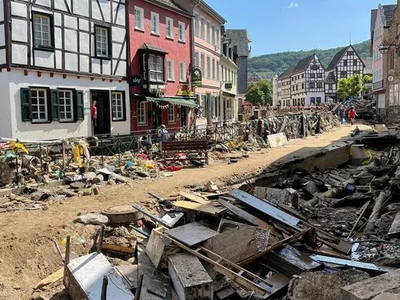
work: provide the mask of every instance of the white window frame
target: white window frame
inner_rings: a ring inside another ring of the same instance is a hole
[[[138,101],[137,108],[137,115],[138,125],[147,125],[147,102],[143,101]]]
[[[220,64],[217,60],[216,62],[216,74],[217,72],[216,77],[217,81],[220,81]]]
[[[144,9],[140,7],[136,6],[134,7],[135,15],[135,28],[136,30],[145,31],[144,22]],[[140,17],[139,21],[137,17],[137,12],[138,13]]]
[[[205,66],[205,62],[206,64],[205,59],[206,61],[205,54],[203,53],[201,53],[200,58],[200,67],[202,71],[202,75],[204,79],[205,77],[206,71]]]
[[[163,57],[159,55],[155,55],[151,54],[150,53],[148,62],[149,68],[149,81],[160,82],[164,82],[164,68]],[[154,61],[151,60],[154,59]]]
[[[167,80],[170,81],[175,81],[175,75],[174,64],[174,60],[170,59],[168,60],[167,61]],[[171,64],[171,68],[170,70],[170,66]]]
[[[52,43],[51,26],[51,16],[44,14],[37,13],[35,12],[33,16],[33,23],[34,39],[35,37],[34,43],[35,47],[53,47]],[[44,36],[47,35],[47,38]]]
[[[213,57],[212,60],[212,80],[216,80],[216,61]]]
[[[212,33],[211,39],[212,37],[212,45],[216,45],[215,29],[215,28],[214,24],[213,26],[212,24],[211,35]]]
[[[171,104],[170,104],[168,108],[168,123],[175,123],[176,121],[176,115],[175,106]]]
[[[195,51],[194,58],[194,66],[196,67],[200,67],[200,55],[198,51]]]
[[[173,40],[174,38],[174,20],[172,18],[166,17],[166,37],[169,39]]]
[[[160,29],[159,14],[152,12],[151,13],[151,33],[154,35],[160,35]]]
[[[109,28],[98,26],[96,26],[96,33],[95,31],[96,37],[96,56],[99,57],[109,57],[110,52],[109,45]]]
[[[204,17],[200,17],[200,38],[204,40],[205,40],[205,21]]]
[[[180,21],[178,23],[179,37],[179,41],[185,43],[186,41],[186,32],[185,23]]]
[[[112,120],[115,121],[120,121],[124,120],[124,97],[123,92],[118,91],[114,91],[112,92],[111,93],[111,100],[112,106],[111,104],[112,110]]]
[[[73,91],[71,90],[58,90],[59,106],[59,121],[62,122],[73,122],[74,120],[74,102]],[[65,96],[69,93],[69,97],[70,103],[68,104],[65,102],[69,99]],[[67,113],[71,113],[70,118],[66,117]],[[67,111],[69,107],[70,111]]]
[[[211,77],[211,60],[210,56],[207,56],[206,62],[207,66],[207,78],[210,79]]]
[[[211,38],[210,40],[211,25],[209,21],[207,19],[206,26],[206,42],[210,43],[210,42]]]
[[[31,91],[31,99],[32,119],[32,123],[48,122],[49,121],[48,108],[48,104],[47,89],[36,88],[32,88]],[[44,118],[40,118],[40,113],[44,113]],[[40,98],[39,93],[43,92],[44,96]],[[40,104],[40,99],[44,99],[44,103]],[[37,114],[37,118],[32,117],[35,114]],[[40,108],[45,108],[41,112]],[[37,110],[35,112],[34,109],[36,106]]]
[[[217,27],[216,30],[216,46],[220,47],[220,31]]]
[[[194,25],[194,33],[196,37],[199,37],[200,33],[199,22],[199,15],[198,13],[194,13],[194,21],[193,19]]]
[[[179,66],[180,74],[180,82],[187,82],[186,73],[186,63],[184,62],[180,62]]]

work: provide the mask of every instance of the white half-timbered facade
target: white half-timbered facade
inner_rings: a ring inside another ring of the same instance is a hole
[[[354,76],[356,74],[364,75],[365,64],[364,63],[355,50],[351,45],[342,49],[334,56],[327,69],[326,73],[325,88],[326,96],[334,101],[338,100],[337,99],[337,86],[340,79]]]
[[[314,55],[308,65],[306,71],[306,105],[313,105],[318,104],[325,103],[325,69],[324,67],[316,55]]]
[[[63,137],[78,137],[96,134],[126,134],[130,132],[129,86],[127,80],[127,31],[126,27],[127,9],[125,0],[0,0],[0,84],[2,88],[2,107],[0,117],[4,126],[0,126],[0,136],[11,138],[28,139],[51,139]],[[98,122],[92,122],[91,109],[93,101],[97,101]]]

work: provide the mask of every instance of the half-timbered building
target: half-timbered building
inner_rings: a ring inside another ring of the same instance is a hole
[[[306,105],[311,105],[325,103],[325,69],[324,67],[316,55],[311,56],[311,57],[305,72],[306,82],[306,99],[305,101]]]
[[[127,80],[126,4],[124,0],[0,0],[0,83],[2,96],[0,114],[1,121],[0,136],[23,139],[51,139],[63,137],[77,137],[95,134],[124,134],[130,132],[129,119],[129,88]],[[97,122],[92,122],[91,107],[95,100],[97,104]]]
[[[337,52],[331,61],[328,67],[326,72],[325,89],[326,97],[333,101],[337,101],[337,93],[338,83],[340,79],[345,78],[351,77],[356,74],[364,75],[365,64],[359,56],[356,51],[352,45],[351,45],[344,48]]]

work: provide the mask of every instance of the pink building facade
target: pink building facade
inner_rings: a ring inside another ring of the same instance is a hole
[[[192,65],[192,55],[191,28],[192,16],[183,8],[171,1],[153,0],[131,0],[129,7],[130,66],[131,114],[131,130],[135,133],[144,133],[150,130],[158,130],[163,123],[169,131],[178,131],[190,126],[193,119],[196,103],[190,90],[190,72]]]

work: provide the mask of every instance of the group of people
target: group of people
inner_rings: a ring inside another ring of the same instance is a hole
[[[348,112],[348,117],[350,120],[351,125],[354,125],[355,123],[355,118],[357,115],[356,111],[354,107],[355,106],[351,106],[349,111]],[[343,104],[341,105],[340,106],[338,110],[339,116],[339,117],[341,124],[345,123],[345,108]]]

